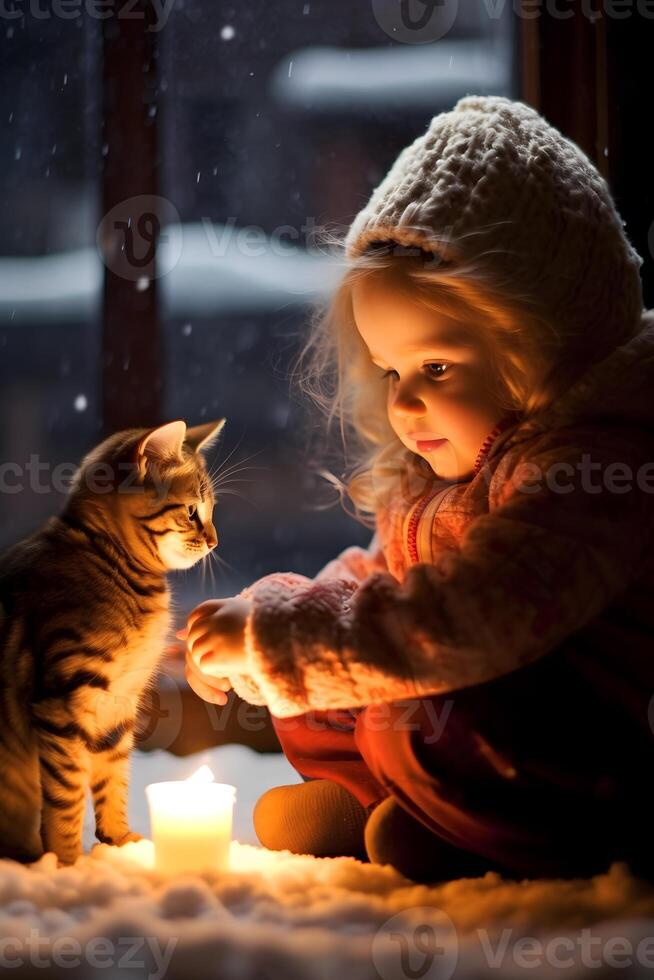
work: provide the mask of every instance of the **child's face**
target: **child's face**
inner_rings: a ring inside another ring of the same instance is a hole
[[[462,334],[458,322],[427,309],[391,282],[380,283],[367,279],[353,286],[353,309],[357,327],[375,364],[380,368],[379,384],[387,386],[387,408],[390,424],[405,446],[428,461],[436,475],[445,479],[460,480],[470,476],[481,445],[504,414],[493,395],[497,388],[493,382],[481,346]],[[423,440],[445,440],[435,445],[424,445]],[[386,371],[392,372],[384,379],[382,373]]]

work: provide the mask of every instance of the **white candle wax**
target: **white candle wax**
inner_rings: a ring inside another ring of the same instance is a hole
[[[185,781],[160,782],[145,786],[150,812],[152,838],[154,843],[156,870],[169,874],[228,869],[235,795],[235,786],[192,778]]]

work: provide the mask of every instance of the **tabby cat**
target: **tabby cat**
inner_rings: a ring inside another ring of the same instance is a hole
[[[82,830],[88,786],[92,791],[97,839],[117,845],[139,838],[129,830],[126,813],[130,753],[141,698],[152,682],[165,645],[170,624],[167,571],[191,567],[218,544],[212,520],[215,493],[201,453],[213,443],[224,426],[225,418],[189,429],[183,421],[174,421],[153,429],[131,429],[114,434],[86,455],[77,471],[61,515],[50,518],[41,529],[0,556],[0,774],[0,856],[34,862],[45,850],[55,852],[63,865],[73,863],[82,851]]]

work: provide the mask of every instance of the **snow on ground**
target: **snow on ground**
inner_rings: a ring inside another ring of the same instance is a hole
[[[412,884],[391,869],[344,858],[320,859],[264,850],[245,841],[253,839],[248,809],[267,786],[300,779],[280,755],[259,755],[242,746],[227,746],[179,760],[162,753],[135,753],[130,807],[133,828],[148,831],[143,786],[161,778],[185,778],[207,761],[218,780],[236,784],[239,803],[228,872],[166,878],[153,871],[150,840],[115,848],[97,844],[71,868],[58,868],[52,853],[28,867],[0,860],[0,969],[21,977],[45,976],[87,980],[146,977],[152,980],[224,980],[301,980],[403,980],[418,977],[428,980],[535,977],[646,977],[654,965],[654,888],[634,878],[624,864],[616,863],[603,875],[574,881],[509,881],[490,871],[482,878],[423,885]]]

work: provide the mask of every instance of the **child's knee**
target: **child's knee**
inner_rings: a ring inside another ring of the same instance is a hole
[[[361,857],[365,855],[363,843],[363,830],[367,814],[365,808],[343,787],[329,779],[316,779],[305,783],[279,786],[268,790],[256,801],[253,813],[253,824],[260,843],[269,850],[288,850],[294,853],[328,856],[348,855]]]

